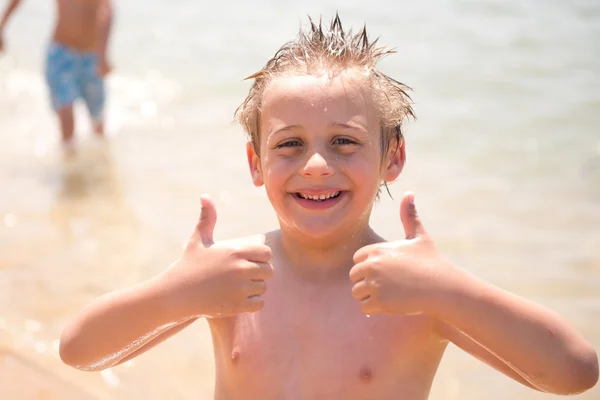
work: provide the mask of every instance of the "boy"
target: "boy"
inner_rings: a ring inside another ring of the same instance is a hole
[[[62,141],[65,149],[73,149],[74,124],[73,105],[77,98],[83,98],[91,117],[95,134],[103,137],[105,96],[104,79],[111,69],[107,56],[108,41],[112,18],[111,0],[57,0],[57,20],[51,42],[48,48],[46,63],[46,78],[50,94],[52,106],[59,119]],[[3,34],[4,28],[11,15],[22,0],[10,0],[0,22],[0,52],[3,51]]]
[[[417,215],[412,194],[405,195],[399,208],[407,239],[387,243],[369,227],[369,215],[382,183],[394,181],[403,169],[406,149],[401,124],[412,112],[404,85],[375,70],[375,63],[389,52],[368,41],[365,29],[356,35],[344,31],[337,16],[327,31],[314,23],[295,40],[284,45],[254,78],[249,95],[237,112],[237,117],[251,137],[246,150],[253,184],[264,186],[281,228],[263,235],[217,243],[212,240],[217,213],[210,198],[201,197],[201,216],[181,258],[163,273],[141,284],[102,296],[87,307],[63,332],[59,349],[63,362],[83,370],[101,370],[131,359],[185,328],[198,318],[207,316],[213,339],[216,364],[215,399],[426,399],[446,345],[451,342],[525,385],[542,392],[568,394],[583,392],[594,385],[599,377],[596,351],[558,316],[538,306],[478,280],[441,258]]]

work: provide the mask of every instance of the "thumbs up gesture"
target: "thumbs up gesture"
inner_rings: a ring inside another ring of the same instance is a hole
[[[193,233],[188,241],[182,256],[163,275],[170,294],[183,319],[197,316],[214,317],[224,317],[246,312],[254,312],[263,308],[264,303],[260,296],[266,292],[266,280],[273,275],[273,268],[269,262],[271,258],[271,250],[265,243],[265,235],[260,235],[216,243],[213,239],[213,233],[217,218],[216,208],[212,200],[206,196],[201,196],[202,208],[200,218]]]
[[[431,311],[431,303],[449,283],[448,277],[454,268],[439,256],[416,211],[413,193],[405,193],[400,206],[400,217],[406,236],[405,240],[372,244],[359,249],[354,255],[353,259],[355,264],[348,275],[353,283],[352,296],[359,301],[363,312],[368,315],[378,313],[400,315],[416,314]]]

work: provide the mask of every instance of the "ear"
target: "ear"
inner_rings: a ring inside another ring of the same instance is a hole
[[[405,155],[405,143],[404,139],[401,135],[399,140],[392,140],[392,141],[385,157],[384,163],[383,178],[387,182],[391,182],[395,180],[399,176],[403,169],[406,160]]]
[[[255,186],[258,187],[263,186],[264,182],[262,175],[262,172],[260,168],[260,161],[259,157],[256,152],[252,143],[249,141],[246,145],[246,149],[248,162],[252,179]]]

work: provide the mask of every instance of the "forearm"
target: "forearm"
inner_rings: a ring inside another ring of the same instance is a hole
[[[451,291],[439,299],[433,311],[440,318],[458,329],[499,358],[533,385],[541,390],[561,394],[571,394],[594,385],[598,376],[597,357],[592,347],[559,316],[533,303],[481,281],[465,273],[459,272]]]
[[[181,331],[190,325],[199,318],[194,317],[179,324],[161,333],[152,340],[137,348],[137,349],[118,361],[118,362],[114,364],[115,366],[122,363],[126,362],[134,358],[147,351],[168,339]]]
[[[84,309],[78,317],[64,329],[60,342],[60,356],[65,363],[81,370],[99,370],[113,366],[134,353],[181,322],[192,318],[179,314],[168,301],[166,288],[159,278],[154,278],[132,287],[106,294],[97,299]]]
[[[20,3],[22,1],[20,0],[11,0],[8,5],[5,11],[0,20],[0,32],[3,30],[9,19],[11,15],[16,9]]]
[[[103,59],[107,58],[110,34],[113,22],[113,8],[110,0],[104,0],[98,16],[98,46],[97,51],[99,56]]]

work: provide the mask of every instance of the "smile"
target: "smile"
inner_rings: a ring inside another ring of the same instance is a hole
[[[316,195],[301,193],[300,192],[296,193],[296,196],[300,198],[315,201],[323,201],[335,198],[337,198],[341,193],[340,191],[336,191],[334,192]]]

